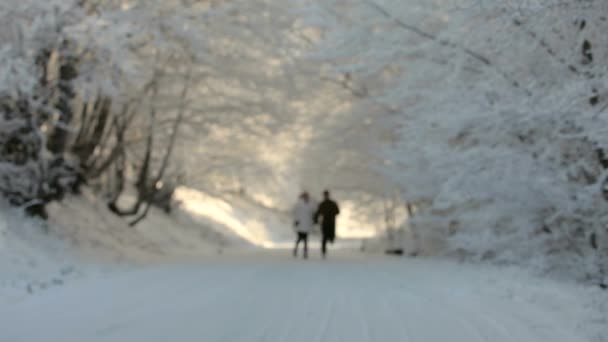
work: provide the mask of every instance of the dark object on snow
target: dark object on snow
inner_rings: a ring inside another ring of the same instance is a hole
[[[608,289],[608,284],[602,283],[598,285],[600,286],[599,287],[604,290]]]
[[[171,213],[172,209],[172,202],[173,196],[177,186],[176,183],[168,183],[170,184],[165,184],[161,187],[156,189],[153,194],[151,198],[151,204],[163,210],[167,214]]]
[[[42,203],[37,203],[25,207],[25,214],[29,217],[34,217],[39,218],[43,220],[47,220],[48,218],[48,212],[47,212],[44,204]]]
[[[404,250],[400,248],[395,248],[397,249],[387,249],[385,252],[385,254],[390,255],[395,255],[400,256],[404,255]]]
[[[323,192],[324,200],[320,204],[314,216],[314,221],[315,223],[319,222],[319,217],[322,217],[321,227],[322,235],[322,254],[325,255],[326,253],[326,246],[328,242],[333,243],[335,239],[336,218],[340,213],[339,207],[337,203],[330,199],[330,194],[327,190]]]
[[[597,236],[597,234],[595,232],[590,235],[589,242],[592,248],[596,250],[598,249]]]

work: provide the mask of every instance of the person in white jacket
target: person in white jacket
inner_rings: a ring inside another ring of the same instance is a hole
[[[308,193],[306,192],[301,194],[299,199],[293,209],[294,228],[297,234],[297,239],[293,253],[294,257],[297,257],[299,244],[303,241],[304,247],[304,258],[308,258],[308,251],[307,247],[308,239],[308,234],[312,231],[314,224],[314,214],[317,207],[312,203]]]

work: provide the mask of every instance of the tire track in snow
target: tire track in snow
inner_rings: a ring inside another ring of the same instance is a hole
[[[434,283],[427,281],[423,290],[401,284],[401,289],[408,289],[400,294],[409,296],[413,299],[426,302],[428,307],[433,308],[432,311],[445,318],[451,311],[453,316],[464,326],[468,327],[468,331],[473,333],[483,341],[500,341],[494,334],[490,335],[480,327],[488,326],[481,322],[489,322],[500,334],[506,342],[516,341],[529,342],[562,341],[566,342],[581,341],[580,339],[559,326],[555,326],[554,330],[560,333],[549,332],[541,326],[549,326],[545,318],[547,314],[539,310],[536,306],[532,306],[527,303],[521,306],[507,305],[508,311],[504,305],[509,303],[494,297],[488,297],[476,292],[469,293],[468,302],[461,302],[455,301],[456,297],[452,295],[446,295],[443,287],[428,286]],[[479,303],[485,303],[489,300],[495,303],[490,311]],[[529,317],[524,316],[521,312],[529,313],[536,312]],[[404,278],[392,276],[398,283]],[[471,305],[476,306],[477,310],[470,310]],[[446,304],[451,309],[446,312],[445,308]],[[500,317],[500,321],[509,323],[499,323],[499,319],[491,317]],[[441,297],[441,302],[435,298]],[[470,301],[477,298],[477,302]],[[416,295],[417,292],[424,295]],[[541,329],[538,328],[540,322]],[[470,319],[474,317],[478,319]]]
[[[398,318],[394,311],[390,311],[390,307],[385,297],[386,287],[391,288],[390,283],[387,284],[381,276],[389,274],[375,270],[369,276],[364,278],[361,284],[362,293],[356,297],[359,304],[359,310],[361,319],[365,322],[367,333],[368,341],[380,341],[385,340],[410,342],[411,338],[408,333],[408,328],[404,329],[404,322]],[[367,318],[363,313],[367,313]],[[377,273],[381,275],[377,277]]]
[[[387,295],[396,290],[399,283],[391,279],[396,278],[396,274],[382,269],[376,268],[371,274],[367,275],[364,282],[368,295],[366,298],[373,298],[375,303],[377,311],[372,311],[371,316],[376,317],[380,316],[383,318],[376,327],[379,331],[379,334],[383,336],[375,340],[384,340],[410,342],[419,342],[412,335],[413,331],[407,322],[407,315],[400,315],[401,308],[396,309],[395,302],[388,299]],[[392,330],[396,336],[387,337],[387,331]],[[403,280],[400,276],[398,279]]]
[[[560,326],[546,321],[544,317],[548,314],[543,312],[542,312],[535,307],[530,306],[525,303],[521,303],[521,305],[515,305],[515,303],[507,303],[511,308],[509,316],[512,322],[526,328],[525,330],[531,334],[535,342],[556,341],[560,341],[568,342],[579,340]],[[496,313],[504,317],[505,313]],[[529,316],[533,311],[533,315]]]
[[[478,324],[483,324],[479,322],[487,322],[501,332],[506,337],[505,341],[522,340],[538,342],[550,341],[563,341],[570,342],[579,340],[579,338],[574,336],[562,327],[555,324],[547,320],[548,313],[540,310],[540,307],[535,306],[526,302],[516,303],[509,299],[492,296],[490,297],[478,295],[485,300],[465,305],[454,301],[457,297],[452,294],[442,291],[442,300],[461,307],[460,310],[467,313],[466,317],[475,318]],[[487,306],[488,302],[492,302],[492,308],[502,308],[502,310],[491,310]],[[526,332],[526,336],[522,336],[521,332]],[[475,306],[475,310],[471,310],[471,306]],[[501,323],[499,322],[509,322],[509,324]],[[508,311],[503,309],[508,307]],[[513,327],[519,327],[515,330]]]
[[[283,281],[279,289],[275,289],[271,295],[280,300],[273,301],[275,310],[273,315],[268,315],[267,320],[268,329],[263,337],[258,341],[290,341],[297,340],[298,336],[291,337],[298,332],[296,328],[299,328],[298,322],[307,322],[303,324],[309,324],[310,314],[314,302],[315,293],[310,289],[302,289],[298,285],[306,282],[307,274],[291,267],[288,268],[287,274],[281,273],[278,278],[272,284]],[[300,267],[299,265],[293,267]]]
[[[181,310],[193,303],[193,294],[202,288],[196,288],[196,280],[200,280],[199,275],[189,267],[185,268],[180,267],[169,269],[163,268],[149,269],[123,274],[115,278],[104,278],[95,283],[87,282],[79,282],[44,296],[34,297],[21,308],[27,310],[0,313],[0,315],[7,314],[18,320],[23,317],[29,321],[40,320],[42,324],[37,325],[37,329],[27,332],[30,341],[46,340],[69,341],[114,341],[120,336],[138,328],[148,327],[150,321],[167,314],[166,309]],[[0,340],[11,339],[7,334],[24,335],[24,325],[16,324],[4,329],[0,333]],[[213,302],[231,291],[231,286],[216,286],[209,292],[214,295],[202,297]],[[60,315],[54,315],[53,324],[43,324],[49,320],[42,307],[66,307]],[[237,286],[239,282],[229,281],[228,284]],[[238,279],[237,275],[230,275],[229,279]],[[147,328],[141,332],[144,334],[151,329]],[[246,277],[254,271],[242,274]],[[182,277],[174,277],[175,273],[179,273]],[[96,295],[91,298],[91,289]],[[176,294],[172,296],[167,301],[167,295]],[[151,327],[158,329],[159,325]],[[80,324],[74,325],[77,320]],[[219,279],[222,284],[224,279]]]
[[[304,342],[346,341],[463,342],[580,342],[568,328],[551,326],[559,320],[557,315],[547,315],[543,307],[511,300],[481,291],[487,284],[477,287],[468,282],[470,274],[460,275],[460,266],[427,261],[414,262],[379,260],[369,263],[355,263],[338,259],[321,262],[293,263],[289,261],[262,259],[235,261],[210,267],[164,267],[149,271],[136,272],[113,279],[74,285],[57,297],[55,293],[45,293],[29,302],[19,304],[15,311],[0,309],[0,320],[9,328],[0,332],[0,340],[23,341],[101,342],[116,341],[143,342],[188,341],[192,340],[238,342],[277,341]],[[110,295],[119,310],[126,310],[129,303],[140,306],[124,312],[99,311],[114,307],[89,295],[100,290]],[[55,307],[62,303],[70,303],[65,316],[49,317],[47,307]],[[26,321],[39,329],[12,328]],[[79,309],[90,314],[79,315]]]
[[[246,282],[245,296],[241,300],[227,304],[231,306],[233,310],[223,319],[218,322],[240,322],[227,331],[220,332],[221,341],[252,341],[251,336],[255,334],[259,330],[260,320],[264,321],[274,317],[265,313],[262,315],[257,311],[263,308],[265,311],[270,306],[263,302],[271,298],[271,293],[267,293],[268,290],[278,290],[274,287],[269,287],[268,279],[275,277],[283,272],[282,268],[271,267],[262,267],[256,272],[256,276],[248,282]],[[218,324],[217,327],[226,329],[226,327]],[[280,292],[274,292],[275,295],[280,295]],[[222,307],[226,310],[226,304]]]
[[[392,309],[391,302],[385,299],[382,299],[381,306],[385,316],[389,317],[393,317],[394,324],[392,326],[398,327],[401,332],[400,337],[406,339],[402,342],[415,342],[411,335],[411,329],[407,322],[401,320],[397,320],[395,314],[396,310]]]
[[[491,327],[492,332],[496,332],[500,334],[501,338],[499,341],[525,341],[530,336],[515,336],[513,332],[522,330],[518,329],[514,329],[513,326],[519,326],[520,324],[509,317],[501,317],[501,321],[495,317],[500,314],[495,310],[491,313],[480,303],[487,304],[487,298],[473,302],[467,302],[466,305],[458,304],[454,304],[454,295],[450,295],[443,292],[441,297],[442,302],[450,302],[452,307],[458,306],[459,310],[464,313],[463,317],[467,317],[471,320],[475,319],[472,324],[478,327],[477,329],[481,330],[481,327]],[[493,341],[497,338],[495,335],[484,334],[486,340]],[[499,323],[502,322],[508,321],[512,327],[510,328],[506,323]],[[493,307],[498,308],[499,304]],[[475,310],[471,309],[473,306]]]
[[[177,301],[170,301],[171,306],[160,312],[161,316],[167,316],[161,321],[160,326],[148,327],[150,322],[159,319],[159,312],[148,306],[148,313],[138,317],[139,325],[143,334],[141,341],[166,341],[173,340],[180,331],[192,331],[204,336],[216,334],[216,337],[209,340],[223,340],[219,338],[226,332],[214,330],[221,326],[213,320],[219,318],[219,322],[230,320],[232,312],[228,312],[228,317],[221,319],[227,314],[226,309],[228,304],[233,304],[235,311],[246,315],[246,311],[234,304],[239,303],[239,295],[245,293],[249,294],[240,300],[244,302],[255,299],[254,293],[258,292],[260,287],[253,287],[251,292],[242,291],[244,286],[257,283],[256,279],[263,277],[264,271],[262,266],[247,270],[243,273],[237,272],[229,272],[230,276],[228,282],[224,279],[216,279],[218,285],[215,290],[209,291],[204,285],[196,287],[197,283],[191,284],[197,290],[186,294]],[[202,320],[199,317],[201,311],[205,312],[211,308],[215,315],[202,315],[207,318]],[[171,329],[162,328],[165,321],[170,321],[176,317],[180,317],[171,323]],[[115,338],[107,341],[114,342]],[[229,332],[238,332],[236,329]],[[223,278],[220,273],[219,278]]]
[[[273,305],[268,307],[269,311],[267,311],[268,317],[266,317],[258,332],[252,336],[251,341],[271,341],[270,337],[272,334],[273,328],[277,323],[278,318],[282,316],[280,312],[280,308],[277,307],[276,302],[274,302]],[[291,296],[286,296],[287,298],[291,298]]]
[[[296,323],[300,318],[298,315],[302,314],[300,307],[304,303],[306,308],[302,313],[307,314],[311,311],[314,301],[315,293],[311,290],[303,291],[295,285],[304,280],[301,276],[297,278],[290,274],[290,277],[284,277],[289,279],[289,283],[283,284],[283,288],[288,288],[292,291],[288,291],[286,297],[282,300],[273,302],[281,305],[275,305],[275,314],[267,316],[267,329],[259,341],[293,341],[295,337],[291,337],[294,333],[296,329]],[[301,296],[301,292],[305,292],[306,296]],[[304,322],[309,318],[306,316]]]
[[[459,321],[461,326],[471,335],[466,341],[471,341],[471,337],[474,336],[474,340],[480,342],[493,342],[496,340],[486,340],[475,326],[462,319],[462,315],[459,315],[458,310],[454,310],[454,306],[451,307],[453,312],[452,315],[446,313],[445,306],[438,304],[436,300],[430,298],[429,293],[423,295],[421,291],[405,285],[403,283],[403,276],[398,276],[383,269],[382,273],[390,281],[392,279],[394,284],[398,284],[390,291],[400,298],[406,298],[426,304],[420,306],[427,310],[420,310],[420,312],[433,313],[437,316],[443,318],[443,322],[447,323],[452,322],[452,317]],[[429,310],[427,309],[434,306],[435,310]]]
[[[366,341],[372,342],[370,325],[366,319],[362,305],[360,296],[357,300],[350,301],[351,307],[358,317],[359,319],[359,325],[363,331],[363,335]]]
[[[325,310],[327,313],[326,317],[323,321],[323,325],[316,338],[312,340],[319,342],[328,341],[330,341],[326,338],[328,337],[332,321],[333,321],[335,312],[335,307],[336,305],[334,300],[329,300],[327,309]]]
[[[474,304],[467,301],[466,306],[457,305],[450,301],[445,299],[440,302],[432,297],[438,295],[438,292],[430,293],[430,292],[424,295],[415,296],[417,300],[424,302],[428,308],[433,308],[428,311],[433,311],[446,320],[450,320],[450,317],[454,317],[469,334],[475,335],[475,340],[481,342],[488,342],[501,341],[496,339],[497,337],[493,335],[491,337],[484,334],[478,324],[474,324],[470,320],[472,313],[468,310],[462,309],[465,307]],[[524,336],[520,336],[515,339],[511,339],[512,334],[509,334],[508,339],[504,340],[506,342],[516,341],[529,342],[542,342],[536,340],[530,341],[528,335]],[[517,331],[521,332],[522,330],[518,329],[521,325],[513,322],[513,326],[510,330],[503,326],[502,331]],[[408,293],[404,292],[403,294],[413,296],[411,288],[407,288],[411,291]],[[471,299],[475,299],[482,300],[482,298],[468,298]]]

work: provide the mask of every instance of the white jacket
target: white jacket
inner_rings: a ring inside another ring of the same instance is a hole
[[[292,212],[294,221],[298,223],[295,227],[295,231],[302,233],[309,233],[312,231],[314,224],[314,219],[313,217],[315,213],[316,207],[312,202],[313,201],[306,202],[300,198],[294,207]]]

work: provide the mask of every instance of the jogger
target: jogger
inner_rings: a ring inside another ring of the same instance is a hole
[[[308,235],[312,229],[314,224],[313,218],[315,210],[314,206],[311,202],[308,193],[304,192],[301,195],[293,210],[294,228],[297,234],[297,238],[293,252],[294,257],[296,257],[298,253],[298,248],[301,241],[304,241],[304,258],[308,258],[307,242],[308,244]]]
[[[330,198],[330,194],[326,189],[323,193],[324,200],[320,204],[314,216],[314,222],[318,222],[319,217],[323,218],[321,226],[322,228],[322,235],[321,252],[323,257],[325,258],[327,253],[327,242],[333,243],[335,238],[336,222],[336,218],[340,212],[338,204]]]

